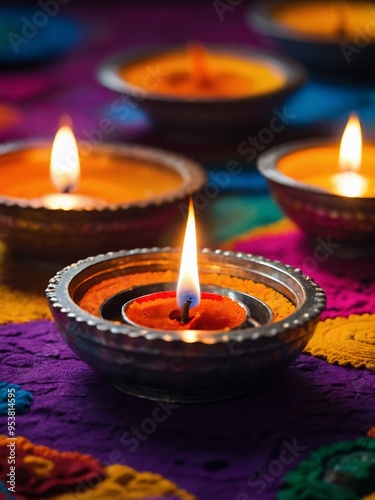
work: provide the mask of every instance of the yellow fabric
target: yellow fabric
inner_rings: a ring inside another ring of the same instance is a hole
[[[50,278],[54,275],[57,270],[46,269],[42,269],[28,265],[7,252],[4,244],[0,242],[0,295],[1,299],[0,318],[0,324],[12,322],[25,322],[36,320],[51,318],[44,292]]]
[[[340,365],[350,365],[356,368],[366,368],[375,372],[375,315],[367,314],[363,315],[352,315],[347,318],[338,317],[333,319],[327,319],[319,323],[313,337],[305,349],[305,352],[324,359],[331,363],[337,363]]]
[[[31,455],[27,456],[23,459],[24,463],[29,464],[32,468],[35,474],[39,476],[49,476],[50,472],[52,471],[54,467],[54,463],[51,461],[45,458],[38,456]]]
[[[138,472],[131,468],[124,465],[116,464],[104,468],[107,478],[95,487],[82,491],[51,497],[47,500],[102,500],[106,499],[117,500],[140,500],[150,498],[163,498],[163,496],[169,496],[183,500],[195,500],[196,497],[183,490],[179,489],[177,485],[166,479],[160,475],[148,472]]]

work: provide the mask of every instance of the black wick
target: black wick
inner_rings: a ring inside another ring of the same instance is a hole
[[[181,315],[180,321],[183,323],[188,323],[189,319],[189,311],[192,300],[189,297],[180,309]]]
[[[68,184],[62,191],[62,193],[66,194],[70,194],[73,190],[74,186],[73,184]]]

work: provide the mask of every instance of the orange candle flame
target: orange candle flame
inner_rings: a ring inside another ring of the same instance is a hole
[[[50,171],[51,181],[59,192],[64,193],[68,193],[72,192],[77,188],[80,176],[80,166],[78,148],[77,143],[71,128],[68,124],[66,124],[67,119],[65,117],[64,123],[57,132],[52,147],[50,166]]]
[[[176,293],[178,306],[181,307],[185,304],[187,300],[191,301],[191,307],[196,307],[200,302],[200,289],[198,268],[197,255],[197,246],[194,207],[191,198],[189,204],[188,217],[181,259],[180,269]]]
[[[349,119],[341,141],[339,157],[339,167],[340,173],[334,176],[335,189],[339,194],[350,197],[355,197],[363,195],[367,187],[367,181],[359,172],[362,161],[362,135],[360,122],[356,113],[352,113]]]

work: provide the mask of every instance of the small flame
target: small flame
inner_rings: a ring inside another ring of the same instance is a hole
[[[187,300],[191,300],[191,307],[197,306],[200,302],[200,289],[197,258],[197,247],[194,208],[192,200],[190,199],[187,223],[181,260],[180,270],[177,287],[177,303],[179,307],[183,306]]]
[[[346,172],[357,172],[360,170],[362,159],[362,135],[360,122],[356,113],[352,113],[349,119],[343,134],[340,147],[339,160],[339,170]]]
[[[70,126],[65,124],[59,129],[55,137],[52,147],[50,166],[50,174],[52,182],[58,191],[64,193],[70,193],[76,189],[80,178],[80,166],[77,142]]]
[[[352,197],[361,196],[366,189],[367,185],[366,179],[358,173],[360,169],[362,161],[362,135],[360,122],[356,113],[352,113],[349,119],[346,127],[344,131],[340,147],[339,160],[339,167],[340,173],[334,176],[334,182],[336,191],[340,194],[345,196]]]

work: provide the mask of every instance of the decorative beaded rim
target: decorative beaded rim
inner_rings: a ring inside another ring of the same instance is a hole
[[[259,256],[244,253],[218,250],[202,249],[200,254],[227,257],[258,265],[268,267],[280,273],[284,273],[289,279],[294,281],[302,289],[303,299],[301,306],[286,319],[256,328],[216,332],[204,331],[204,338],[199,339],[192,343],[198,342],[208,344],[235,342],[240,343],[248,339],[255,340],[261,337],[274,337],[305,325],[319,316],[326,307],[326,296],[323,290],[308,276],[303,275],[301,270],[285,264]],[[58,310],[63,314],[78,323],[85,323],[92,328],[117,335],[125,335],[135,338],[144,338],[148,340],[183,341],[183,333],[179,331],[167,331],[156,330],[127,325],[118,325],[93,315],[79,307],[69,294],[69,284],[79,273],[92,266],[109,260],[139,255],[163,253],[174,253],[180,250],[168,247],[164,248],[154,247],[149,249],[135,249],[127,251],[111,252],[90,257],[72,264],[58,272],[50,281],[46,291],[46,295],[51,307]],[[202,333],[203,332],[191,330],[190,332]]]
[[[173,153],[160,149],[143,146],[117,143],[103,143],[102,145],[93,148],[93,153],[100,151],[104,153],[120,155],[125,158],[129,158],[147,161],[158,164],[170,169],[179,174],[182,178],[182,185],[178,188],[164,194],[155,196],[151,199],[141,200],[136,202],[105,204],[102,206],[90,208],[73,208],[68,212],[98,212],[124,210],[160,206],[166,203],[171,203],[185,198],[200,190],[204,185],[206,181],[206,175],[202,167],[196,162],[184,156]],[[26,141],[16,141],[0,145],[0,157],[10,153],[23,152],[29,149],[40,148],[44,148],[51,145],[51,141],[40,139]],[[50,210],[40,202],[18,198],[9,197],[0,193],[0,207],[5,206],[10,207],[14,206],[23,208],[39,210]],[[60,212],[64,210],[57,209],[53,212]]]

